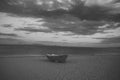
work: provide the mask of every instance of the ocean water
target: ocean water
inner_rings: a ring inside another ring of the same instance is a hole
[[[119,47],[115,48],[98,48],[82,47],[65,47],[55,46],[51,46],[35,45],[0,45],[0,56],[11,55],[38,55],[53,54],[63,54],[78,55],[120,55],[120,49]]]

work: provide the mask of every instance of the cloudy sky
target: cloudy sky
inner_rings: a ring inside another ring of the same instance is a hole
[[[2,0],[2,4],[4,4],[0,10],[0,44],[36,44],[55,45],[66,46],[95,47],[120,47],[120,24],[119,20],[120,14],[120,2],[117,0],[8,0],[4,0],[7,2],[3,2],[3,0]],[[22,12],[26,13],[27,10],[29,15],[33,9],[37,11],[40,15],[34,15],[28,16],[25,14]],[[17,9],[21,9],[20,13],[22,16],[18,15],[18,13],[13,13],[14,9],[15,11]],[[16,6],[16,8],[11,8],[8,10],[7,6],[14,7]],[[57,10],[62,10],[62,13],[58,14]],[[23,5],[25,5],[23,7],[19,7]],[[49,16],[45,15],[43,14],[48,14]],[[46,12],[41,12],[44,10]],[[76,7],[76,5],[80,5]]]

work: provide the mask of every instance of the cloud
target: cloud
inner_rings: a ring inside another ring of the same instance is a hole
[[[27,13],[27,15],[30,14],[37,16],[48,16],[46,17],[52,16],[56,16],[65,14],[69,14],[73,16],[79,17],[80,19],[97,20],[116,20],[117,17],[117,21],[120,21],[120,18],[119,20],[118,15],[116,18],[116,14],[120,14],[120,5],[119,7],[120,2],[118,2],[115,0],[33,0],[35,1],[31,0],[18,0],[14,1],[14,0],[7,1],[7,3],[5,4],[3,0],[0,2],[3,3],[5,5],[6,5],[6,11],[13,12],[17,14],[20,13],[18,14],[23,14],[23,15]],[[12,7],[9,7],[10,6]],[[10,10],[7,10],[8,9]]]
[[[7,28],[13,27],[12,24],[4,24],[0,26]]]
[[[49,29],[39,29],[32,27],[34,28],[30,27],[25,27],[23,28],[15,28],[15,31],[21,31],[34,32],[41,32],[50,33],[53,32]]]
[[[97,31],[100,33],[110,33],[110,30],[113,30],[111,32],[115,30],[117,31],[117,28],[119,31],[120,23],[110,22],[106,22],[106,24],[101,26],[99,26]]]
[[[93,7],[98,6],[102,8],[100,9],[106,10],[104,11],[108,14],[116,15],[114,14],[120,14],[120,1],[118,0],[84,0],[85,2],[85,4],[84,5],[89,7]]]
[[[113,38],[106,38],[101,42],[104,43],[120,43],[120,37],[117,37]]]
[[[104,6],[112,4],[115,0],[82,0],[84,1],[86,6],[94,6],[95,5]]]
[[[120,14],[120,1],[119,3],[115,3],[108,7],[110,7],[110,11],[109,9],[108,13],[116,15],[116,14]]]
[[[0,37],[7,38],[16,38],[16,37],[10,37],[12,36],[19,35],[23,37],[17,37],[17,38],[21,39],[25,40],[29,42],[29,41],[33,42],[40,41],[46,41],[61,42],[70,43],[74,43],[76,44],[80,42],[81,43],[98,43],[102,44],[101,41],[105,42],[105,43],[109,42],[108,44],[113,42],[114,44],[113,38],[116,37],[120,36],[119,31],[120,33],[120,26],[119,22],[110,21],[106,21],[102,20],[103,21],[98,21],[94,19],[90,20],[88,19],[90,15],[92,18],[93,16],[96,17],[96,15],[92,14],[92,12],[91,10],[91,14],[87,13],[87,15],[85,13],[84,20],[81,19],[82,16],[79,17],[79,18],[74,15],[70,14],[59,15],[52,17],[54,16],[50,16],[46,17],[47,16],[42,17],[42,20],[39,21],[40,18],[33,17],[35,18],[27,17],[15,17],[8,15],[3,16],[5,17],[1,17],[3,21],[3,23],[1,20],[1,24],[8,24],[4,26],[9,27],[9,23],[10,25],[12,22],[13,27],[9,28],[2,27],[0,28],[2,33]],[[77,13],[79,16],[80,11]],[[100,12],[96,12],[95,14],[97,14]],[[99,8],[94,8],[97,10]],[[87,9],[91,9],[93,8],[89,8]],[[95,12],[95,10],[93,10],[93,12]],[[108,40],[112,39],[111,41]],[[77,8],[76,11],[78,11]],[[115,42],[116,44],[117,42],[117,41]],[[102,16],[97,16],[100,17]],[[41,23],[42,21],[42,25]],[[7,19],[4,19],[5,18]],[[27,34],[28,33],[30,34]],[[89,16],[88,15],[89,14]]]
[[[70,19],[70,15],[69,17],[69,21],[68,20],[64,21],[65,20],[64,16],[62,19],[56,20],[57,19],[53,20],[49,19],[45,20],[46,23],[42,25],[44,26],[47,26],[48,27],[52,30],[56,32],[71,32],[75,34],[82,35],[91,35],[97,32],[98,26],[101,26],[105,24],[105,22],[91,21],[83,21],[79,20],[77,21],[73,21],[71,19],[73,18]],[[71,22],[69,22],[70,20],[72,21]]]
[[[14,37],[18,37],[18,35],[13,33],[1,33],[0,31],[0,36],[9,36]]]

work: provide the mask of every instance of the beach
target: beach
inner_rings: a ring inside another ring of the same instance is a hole
[[[119,73],[120,75],[120,59],[119,48],[83,48],[65,47],[49,46],[25,45],[1,45],[0,48],[0,80],[120,80]],[[68,57],[65,63],[58,63],[50,62],[45,55],[49,53],[60,54],[67,54],[68,56]]]
[[[0,80],[118,80],[120,79],[119,75],[120,71],[120,67],[119,63],[120,59],[120,56],[112,55],[105,55],[91,56],[71,55],[73,56],[69,56],[66,62],[67,63],[53,63],[48,61],[46,57],[42,56],[35,56],[13,57],[8,57],[0,58]]]

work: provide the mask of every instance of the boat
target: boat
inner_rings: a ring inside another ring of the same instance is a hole
[[[57,62],[62,63],[66,62],[66,58],[67,60],[68,55],[64,54],[47,54],[46,57],[47,57],[49,61],[53,62]]]

